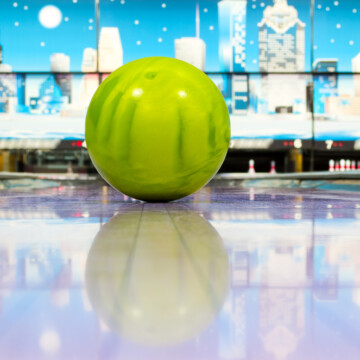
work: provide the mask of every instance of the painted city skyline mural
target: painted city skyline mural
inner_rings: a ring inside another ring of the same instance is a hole
[[[242,23],[242,33],[233,33],[233,42],[243,37],[242,52],[244,64],[243,68],[247,71],[257,71],[267,69],[263,66],[264,56],[272,56],[264,51],[264,26],[269,26],[273,32],[272,40],[277,41],[276,36],[286,33],[289,42],[294,35],[303,36],[303,70],[311,71],[311,35],[310,0],[187,0],[100,0],[100,34],[108,28],[118,28],[123,63],[145,56],[165,56],[174,57],[176,52],[176,40],[199,37],[205,43],[205,71],[219,71],[223,69],[221,48],[230,38],[226,33],[225,25],[232,7],[235,11],[236,19]],[[93,0],[2,0],[0,6],[0,43],[3,49],[3,63],[10,65],[13,71],[51,71],[51,59],[52,54],[64,54],[69,57],[68,71],[82,71],[89,53],[85,54],[86,49],[96,49],[95,5]],[[360,28],[360,3],[356,0],[315,0],[313,58],[338,58],[338,71],[353,71],[352,61],[360,52],[360,41],[354,35]],[[271,9],[277,6],[287,8],[286,20],[281,20],[285,23],[275,24],[276,18],[271,19]],[[199,30],[197,34],[196,7],[197,3],[199,8]]]
[[[360,116],[360,109],[357,105],[360,98],[359,77],[343,78],[332,73],[339,71],[360,72],[360,42],[354,35],[360,27],[360,3],[355,0],[316,0],[314,11],[314,41],[311,45],[310,0],[100,0],[99,34],[96,34],[95,0],[3,0],[0,5],[0,72],[38,71],[67,72],[73,71],[109,73],[125,63],[145,56],[170,56],[189,62],[203,71],[238,72],[301,72],[314,70],[331,74],[312,77],[300,74],[259,76],[255,75],[210,75],[223,94],[232,115],[262,114],[283,114],[305,115],[312,111],[312,95],[314,95],[314,113],[320,114]],[[74,75],[68,74],[44,75],[26,75],[4,74],[0,80],[0,112],[25,112],[33,114],[61,114],[65,116],[82,116],[101,79],[97,74]]]

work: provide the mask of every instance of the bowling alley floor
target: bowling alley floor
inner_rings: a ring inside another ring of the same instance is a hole
[[[360,359],[360,192],[351,187],[321,187],[291,186],[287,183],[239,183],[233,180],[214,181],[195,194],[179,201],[163,204],[143,203],[124,196],[98,181],[71,181],[20,179],[0,181],[0,359],[33,360],[51,359],[72,360],[130,360],[309,359]]]

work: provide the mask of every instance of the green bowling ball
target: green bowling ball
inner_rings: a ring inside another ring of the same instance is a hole
[[[154,347],[173,346],[190,340],[203,332],[213,323],[225,300],[229,289],[229,265],[228,256],[220,235],[203,217],[176,204],[167,204],[160,207],[150,204],[138,205],[113,217],[97,234],[89,253],[86,265],[86,287],[90,302],[102,323],[128,341]]]
[[[122,66],[108,76],[95,93],[88,108],[85,133],[87,147],[93,164],[105,180],[116,189],[134,198],[151,202],[158,202],[175,200],[191,194],[202,187],[216,174],[224,160],[228,149],[230,137],[230,122],[227,107],[221,93],[209,77],[193,66],[180,60],[163,57],[150,57],[133,61]]]

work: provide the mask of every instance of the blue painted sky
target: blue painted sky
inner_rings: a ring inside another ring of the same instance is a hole
[[[50,54],[57,52],[65,53],[71,57],[71,70],[76,71],[81,69],[83,49],[87,47],[95,48],[96,38],[94,21],[95,17],[93,0],[1,0],[0,5],[0,42],[4,48],[4,61],[18,71],[37,70],[50,70]],[[100,26],[115,26],[119,27],[124,53],[124,62],[147,56],[174,56],[174,39],[186,36],[195,36],[195,0],[101,0]],[[360,2],[356,0],[316,0],[314,47],[314,58],[339,58],[339,70],[351,71],[351,58],[360,53],[360,41],[355,35],[360,32]],[[217,0],[199,0],[201,23],[200,36],[207,44],[206,70],[211,71],[219,70],[218,49]],[[273,0],[248,0],[247,19],[247,71],[258,71],[258,31],[257,24],[261,19],[265,7],[272,4]],[[299,13],[300,20],[306,23],[306,70],[310,70],[310,0],[288,0],[289,5],[295,6]],[[38,19],[38,13],[42,7],[50,4],[57,6],[62,11],[62,20],[58,27],[51,29],[43,28]]]
[[[360,0],[316,0],[315,8],[314,35],[314,59],[321,58],[337,58],[339,61],[339,71],[352,71],[351,61],[353,57],[360,53],[360,39],[358,35],[360,32]]]

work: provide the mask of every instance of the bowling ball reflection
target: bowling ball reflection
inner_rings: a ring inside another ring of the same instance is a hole
[[[90,300],[97,314],[108,327],[129,341],[152,346],[169,346],[181,343],[194,337],[203,331],[213,322],[225,299],[229,285],[229,266],[227,254],[221,238],[214,228],[203,218],[197,214],[178,206],[168,204],[164,206],[145,204],[113,217],[98,233],[90,250],[86,267],[86,284]]]

